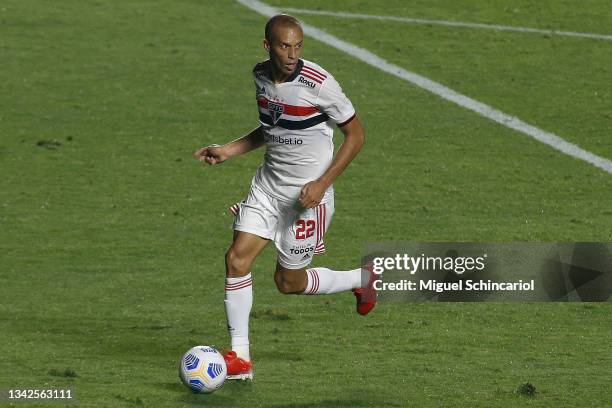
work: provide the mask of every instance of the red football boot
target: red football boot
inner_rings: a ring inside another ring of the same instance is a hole
[[[241,358],[237,357],[237,353],[233,351],[229,351],[223,350],[222,354],[226,363],[227,369],[227,379],[248,380],[253,380],[253,369],[251,361],[247,361]]]
[[[374,282],[381,280],[381,277],[373,272],[371,263],[363,267],[362,266],[362,271],[368,271],[370,274],[370,278],[368,283],[362,288],[357,288],[352,290],[356,298],[356,304],[357,312],[361,315],[367,315],[375,306],[377,302],[377,292],[374,286]]]

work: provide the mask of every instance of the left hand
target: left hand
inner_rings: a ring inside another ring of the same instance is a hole
[[[317,206],[321,201],[324,195],[327,188],[321,181],[315,180],[304,185],[301,190],[300,195],[299,201],[301,205],[305,208],[313,208]]]

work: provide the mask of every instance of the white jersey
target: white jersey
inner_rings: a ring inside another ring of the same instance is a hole
[[[355,110],[333,76],[316,64],[305,60],[299,60],[294,73],[283,82],[276,84],[271,78],[270,60],[255,65],[253,70],[260,121],[265,139],[266,151],[263,164],[258,170],[253,180],[254,185],[276,199],[287,202],[294,202],[298,200],[301,188],[309,182],[317,179],[327,170],[333,159],[333,134],[334,126],[341,126],[351,121],[355,115]],[[333,186],[329,187],[321,203],[329,201],[333,195]]]

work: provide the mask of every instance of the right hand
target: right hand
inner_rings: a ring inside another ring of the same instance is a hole
[[[223,162],[229,158],[225,153],[223,147],[216,144],[214,144],[209,146],[201,148],[194,152],[193,155],[200,161],[206,162],[210,165],[219,164]]]

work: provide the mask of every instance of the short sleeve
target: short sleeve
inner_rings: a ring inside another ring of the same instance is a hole
[[[331,118],[336,124],[341,125],[349,122],[355,115],[355,110],[350,100],[346,97],[337,81],[333,77],[329,76],[324,82],[321,87],[317,101],[317,107]]]

